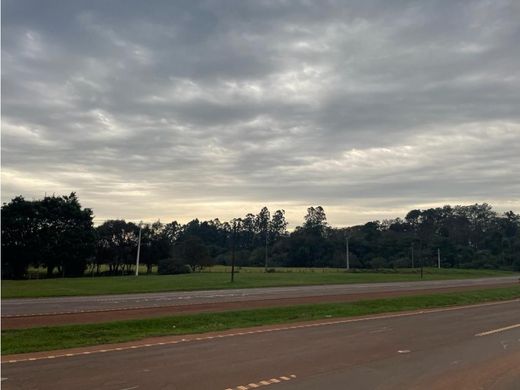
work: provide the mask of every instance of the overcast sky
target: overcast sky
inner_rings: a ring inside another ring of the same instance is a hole
[[[98,221],[120,217],[132,220],[187,221],[193,217],[229,219],[260,210],[263,205],[285,209],[292,228],[301,223],[308,205],[323,205],[330,223],[337,226],[402,216],[411,208],[488,201],[500,211],[520,209],[520,1],[243,1],[50,1],[2,0],[2,199],[4,203],[19,193],[30,199],[76,191],[83,205],[92,208]]]

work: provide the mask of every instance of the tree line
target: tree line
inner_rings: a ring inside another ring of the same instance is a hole
[[[39,200],[27,200],[19,196],[2,205],[2,278],[27,278],[29,267],[45,267],[49,276],[119,275],[132,273],[135,265],[140,234],[140,261],[151,274],[153,266],[158,266],[159,273],[180,273],[196,271],[215,264],[229,264],[233,250],[239,266],[263,266],[267,271],[276,266],[307,267],[346,267],[347,251],[351,268],[388,268],[436,265],[439,252],[443,267],[486,268],[520,270],[520,216],[511,211],[499,214],[486,203],[467,206],[447,206],[422,210],[411,210],[405,217],[367,223],[345,228],[334,228],[328,224],[324,209],[320,206],[308,208],[302,225],[289,232],[284,210],[276,210],[272,214],[266,206],[257,213],[223,222],[218,219],[203,221],[195,219],[185,224],[176,221],[139,224],[123,220],[109,220],[94,227],[92,210],[81,206],[76,193],[65,196],[47,196]]]

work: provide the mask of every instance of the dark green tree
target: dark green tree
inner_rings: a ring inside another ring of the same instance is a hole
[[[188,236],[174,248],[174,258],[180,258],[182,262],[189,265],[195,271],[200,271],[204,268],[212,264],[211,258],[207,247],[202,239],[196,236]]]
[[[81,276],[85,271],[88,259],[94,255],[95,239],[92,210],[82,208],[75,193],[68,196],[48,196],[41,200],[27,202],[21,197],[17,197],[10,203],[2,207],[2,235],[3,257],[6,256],[6,271],[13,277],[22,277],[26,271],[29,264],[46,266],[48,277],[53,276],[53,271],[57,268],[61,276]]]
[[[270,231],[271,241],[275,242],[279,239],[287,234],[287,229],[288,223],[285,218],[285,210],[277,210],[273,215],[271,220],[269,229]]]
[[[131,267],[135,264],[136,258],[139,228],[136,224],[122,220],[108,220],[97,228],[97,252],[96,254],[99,264],[107,264],[109,268],[109,273],[113,275],[130,271]]]
[[[315,207],[310,207],[307,209],[307,213],[304,218],[305,222],[302,228],[308,231],[312,231],[317,234],[324,235],[327,224],[326,219],[327,221],[326,215],[324,209],[320,206]]]
[[[2,278],[15,279],[20,279],[25,277],[30,264],[39,265],[40,258],[39,245],[39,237],[38,233],[39,227],[36,201],[27,201],[21,195],[12,199],[10,203],[2,205],[2,219],[1,223],[2,245]]]

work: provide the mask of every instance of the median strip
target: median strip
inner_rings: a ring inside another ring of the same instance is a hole
[[[206,313],[140,320],[122,321],[104,323],[7,330],[2,331],[2,355],[82,347],[104,344],[125,342],[159,336],[168,336],[219,332],[235,328],[245,328],[263,325],[272,325],[344,317],[363,316],[402,311],[423,310],[438,308],[446,310],[458,309],[445,307],[456,305],[470,305],[484,302],[516,300],[520,297],[520,287],[505,288],[459,293],[450,293],[360,301],[356,302],[329,304],[303,305],[287,307],[236,311],[232,312]],[[236,335],[250,334],[254,332],[242,331]],[[324,324],[335,323],[339,321],[329,321]],[[112,349],[104,347],[104,351],[108,352]],[[149,346],[158,345],[150,341]],[[341,320],[351,321],[359,319]],[[208,337],[222,337],[212,335]],[[198,339],[203,341],[203,336]]]
[[[293,325],[265,328],[257,328],[247,331],[241,331],[224,333],[216,335],[200,335],[199,337],[175,338],[163,341],[150,343],[139,343],[117,347],[79,351],[73,353],[42,355],[35,357],[21,357],[3,360],[3,363],[17,363],[29,361],[70,357],[110,352],[123,351],[161,346],[200,341],[207,341],[216,338],[226,338],[274,332],[294,330],[352,323],[366,321],[396,318],[414,316],[442,312],[475,308],[479,307],[505,304],[518,301],[510,301],[492,302],[462,306],[421,310],[417,311],[378,315],[340,320],[298,323]],[[398,353],[409,353],[409,350],[399,350]]]

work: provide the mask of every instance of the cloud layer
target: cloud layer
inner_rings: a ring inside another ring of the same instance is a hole
[[[203,1],[169,2],[114,1],[54,2],[7,0],[2,2],[2,201],[20,193],[30,197],[77,191],[83,204],[94,209],[98,220],[115,217],[150,220],[232,217],[267,206],[286,209],[293,227],[300,222],[308,204],[323,204],[332,224],[342,225],[402,215],[408,208],[451,203],[490,202],[500,209],[520,210],[520,5],[516,1],[367,2]]]

